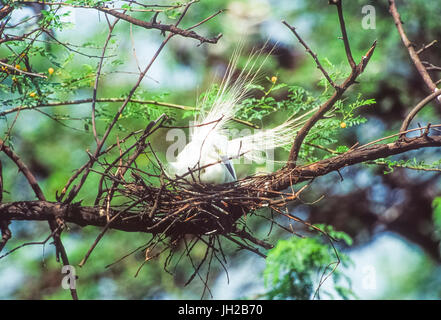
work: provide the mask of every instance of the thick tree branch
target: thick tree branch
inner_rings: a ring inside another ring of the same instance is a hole
[[[319,161],[305,166],[293,168],[288,167],[279,171],[274,174],[273,188],[276,190],[282,190],[288,188],[290,185],[312,179],[343,168],[352,165],[376,159],[383,158],[413,150],[429,147],[441,147],[441,136],[428,136],[424,134],[419,137],[410,139],[406,139],[406,141],[398,140],[394,142],[385,144],[376,144],[367,146],[363,146],[334,157]]]
[[[404,141],[398,140],[391,143],[363,146],[343,154],[301,167],[282,169],[268,176],[244,179],[242,183],[250,183],[250,179],[253,180],[253,185],[257,186],[262,185],[268,187],[269,181],[273,190],[283,190],[295,184],[318,177],[348,166],[394,155],[422,148],[441,146],[441,136],[432,136],[424,135]],[[102,207],[89,207],[72,204],[67,204],[44,201],[20,201],[0,205],[0,221],[19,220],[33,220],[42,221],[61,217],[66,222],[74,223],[80,226],[92,226],[105,227],[108,223],[106,215],[102,213]],[[204,234],[208,228],[200,221],[190,220],[176,223],[174,219],[169,219],[164,223],[159,223],[158,219],[126,212],[110,209],[109,216],[113,217],[117,216],[109,228],[130,232],[142,232],[156,234],[168,230],[176,234]],[[170,223],[174,223],[173,228],[169,228]]]

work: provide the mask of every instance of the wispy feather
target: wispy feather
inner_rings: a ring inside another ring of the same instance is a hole
[[[171,163],[174,173],[179,176],[188,175],[189,170],[197,172],[191,176],[197,176],[201,182],[217,184],[235,180],[235,174],[231,174],[231,164],[229,160],[243,158],[261,163],[268,160],[265,155],[266,150],[282,147],[291,144],[299,128],[308,118],[315,109],[296,117],[291,117],[283,123],[271,129],[263,130],[257,130],[250,135],[228,139],[227,125],[240,111],[242,106],[241,102],[249,96],[262,67],[271,53],[264,55],[262,64],[257,63],[264,49],[252,52],[241,71],[237,72],[237,66],[242,50],[241,44],[235,50],[213,100],[209,100],[206,94],[198,107],[202,110],[196,117],[189,142],[179,154],[175,162]]]

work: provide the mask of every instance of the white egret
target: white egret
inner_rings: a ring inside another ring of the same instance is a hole
[[[290,118],[280,125],[268,130],[257,130],[252,134],[245,136],[228,139],[226,126],[240,109],[242,100],[249,94],[251,86],[258,75],[262,65],[255,66],[260,53],[253,53],[242,70],[237,77],[233,77],[240,54],[241,49],[236,49],[213,101],[206,112],[202,111],[196,116],[189,142],[177,156],[176,161],[170,163],[170,168],[175,177],[184,177],[188,182],[195,181],[210,184],[220,184],[238,180],[231,160],[242,158],[262,163],[265,159],[263,154],[266,150],[288,145],[292,142],[299,126],[310,112],[295,119]],[[201,105],[207,105],[206,95]]]

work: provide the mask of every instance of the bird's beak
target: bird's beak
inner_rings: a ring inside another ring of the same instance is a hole
[[[222,161],[225,166],[231,175],[234,180],[237,180],[236,176],[235,171],[230,160],[226,157],[223,157]]]

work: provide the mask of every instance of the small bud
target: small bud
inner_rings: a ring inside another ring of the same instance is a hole
[[[49,69],[48,67],[48,71],[49,75],[52,75],[54,72],[54,70],[51,66]]]
[[[274,83],[279,79],[275,76],[274,76],[272,77],[271,78],[271,82]]]

